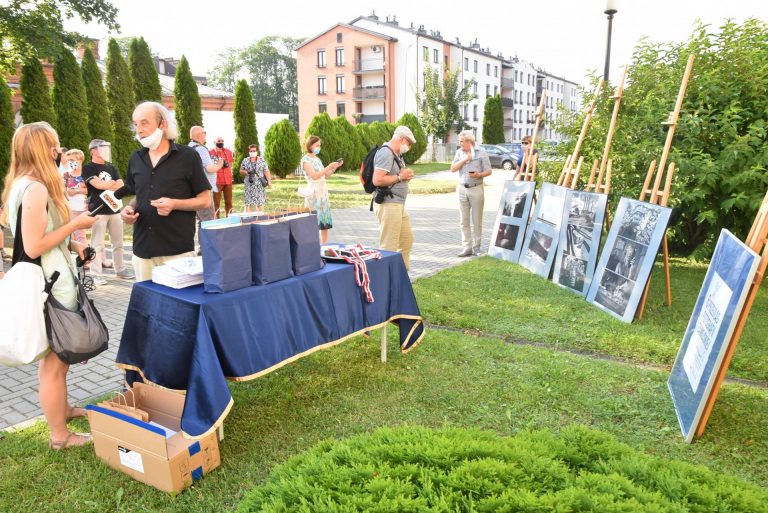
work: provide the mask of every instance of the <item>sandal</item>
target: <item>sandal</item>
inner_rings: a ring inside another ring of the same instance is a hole
[[[67,436],[64,440],[56,441],[49,439],[49,448],[52,450],[57,451],[74,447],[78,447],[86,445],[92,442],[92,438],[90,434],[86,433],[79,433],[69,432]],[[76,438],[79,437],[79,440]]]
[[[68,421],[76,418],[80,418],[87,417],[87,412],[85,408],[74,406],[70,406],[68,411],[67,420]]]

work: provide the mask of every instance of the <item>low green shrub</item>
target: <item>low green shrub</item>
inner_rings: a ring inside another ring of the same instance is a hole
[[[275,468],[265,483],[249,492],[238,507],[237,512],[275,512],[302,511],[450,512],[459,511],[494,512],[745,512],[756,513],[768,511],[768,493],[751,484],[686,463],[648,456],[621,443],[609,435],[579,426],[565,428],[558,436],[547,430],[521,433],[513,437],[504,437],[485,431],[448,428],[433,430],[422,427],[386,428],[340,441],[329,440]]]

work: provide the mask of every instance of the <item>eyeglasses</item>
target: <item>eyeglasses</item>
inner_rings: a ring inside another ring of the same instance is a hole
[[[527,142],[522,142],[522,145],[528,145],[531,143]]]

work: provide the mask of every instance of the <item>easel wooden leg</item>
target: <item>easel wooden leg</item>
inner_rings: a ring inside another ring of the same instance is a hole
[[[387,360],[387,324],[381,328],[381,362],[386,364]]]
[[[637,311],[636,318],[639,322],[642,320],[645,308],[651,281],[651,275],[649,275],[639,306]]]
[[[671,288],[670,265],[669,261],[668,242],[667,236],[665,233],[663,240],[663,257],[664,267],[666,282],[666,294],[667,306],[671,307],[672,303]]]

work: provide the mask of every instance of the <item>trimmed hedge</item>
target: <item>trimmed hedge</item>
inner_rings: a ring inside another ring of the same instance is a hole
[[[275,468],[265,483],[249,492],[238,507],[237,512],[325,511],[430,512],[476,511],[481,512],[703,512],[768,512],[768,493],[758,487],[700,466],[648,456],[621,443],[611,436],[579,426],[565,428],[558,436],[546,430],[522,433],[510,438],[483,431],[445,428],[436,430],[420,427],[387,428],[341,441],[329,440]]]
[[[303,153],[298,135],[295,130],[293,125],[289,119],[284,119],[279,122],[272,125],[268,130],[265,136],[265,148],[263,154],[268,164],[270,172],[282,178],[284,178],[293,172],[299,164]]]
[[[416,162],[424,153],[427,147],[427,137],[417,117],[410,113],[406,113],[394,124],[397,126],[404,125],[410,128],[416,140],[416,143],[412,145],[411,149],[403,155],[404,160],[407,165],[410,165]]]

